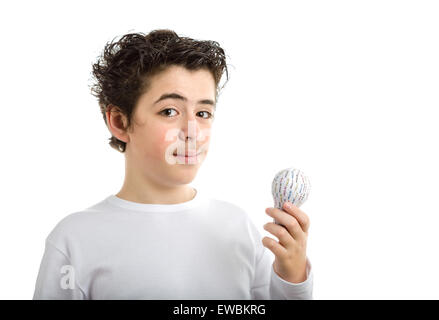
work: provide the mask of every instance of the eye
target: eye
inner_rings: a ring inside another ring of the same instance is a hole
[[[205,111],[200,111],[199,113],[209,114],[208,115],[207,117],[201,117],[205,119],[213,118],[213,114],[209,113],[211,112]]]
[[[160,114],[164,114],[165,112],[165,116],[168,117],[168,114],[170,114],[165,111],[170,111],[174,110],[175,112],[175,109],[171,108],[167,108],[158,113]]]
[[[159,112],[159,114],[162,114],[166,116],[167,117],[172,117],[169,112],[176,111],[174,108],[166,108]],[[204,119],[208,119],[213,118],[213,114],[207,111],[201,111],[197,113],[200,114],[204,114],[201,117]]]

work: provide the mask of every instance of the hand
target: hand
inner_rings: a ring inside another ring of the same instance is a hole
[[[264,237],[262,240],[263,245],[272,251],[275,256],[273,267],[277,275],[286,281],[293,283],[299,283],[306,280],[306,248],[308,233],[310,222],[308,217],[305,213],[290,202],[285,202],[282,210],[280,209],[271,207],[266,209],[266,213],[283,226],[277,224],[273,222],[264,225],[264,229],[276,236],[279,240],[279,242],[269,237]],[[289,203],[292,208],[287,208]]]

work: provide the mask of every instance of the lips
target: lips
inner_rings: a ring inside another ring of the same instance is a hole
[[[174,156],[187,157],[193,157],[197,156],[202,152],[197,152],[199,153],[191,153],[179,154],[175,153],[173,154]]]
[[[202,153],[201,152],[200,150],[198,151],[192,151],[192,152],[190,151],[183,153],[180,154],[176,152],[173,153],[174,156],[189,157],[193,157],[198,155]]]
[[[183,157],[188,158],[197,157],[204,153],[206,150],[206,145],[204,144],[202,145],[197,145],[197,147],[188,145],[182,145],[174,146],[173,155],[175,157]]]

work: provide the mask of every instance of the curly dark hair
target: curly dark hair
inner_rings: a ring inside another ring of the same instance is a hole
[[[138,100],[142,94],[146,92],[150,86],[150,78],[156,74],[161,72],[171,65],[178,65],[183,66],[189,70],[198,70],[204,68],[211,72],[215,81],[216,90],[215,101],[224,85],[219,89],[220,81],[225,70],[228,82],[229,78],[224,50],[220,47],[218,42],[207,40],[195,40],[191,38],[178,36],[174,31],[167,29],[156,29],[146,35],[142,33],[129,33],[124,35],[116,42],[112,41],[106,44],[96,63],[92,64],[92,73],[94,82],[91,87],[91,92],[98,100],[101,112],[107,127],[106,112],[115,105],[127,118],[127,130],[131,125],[132,115]],[[109,145],[123,154],[127,144],[113,136],[109,140]]]

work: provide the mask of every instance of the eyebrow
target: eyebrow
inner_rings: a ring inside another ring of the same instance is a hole
[[[168,99],[177,99],[187,102],[188,99],[187,98],[176,93],[164,93],[166,94],[162,94],[159,99],[157,99],[154,103],[154,105],[163,100]],[[198,104],[207,104],[212,105],[216,110],[216,105],[214,101],[210,99],[203,99],[198,101]]]

